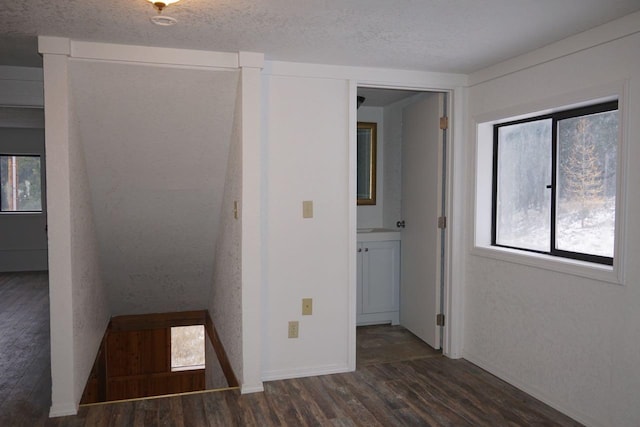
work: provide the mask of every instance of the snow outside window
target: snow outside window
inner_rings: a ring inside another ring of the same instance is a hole
[[[171,327],[171,368],[172,372],[179,371],[201,369],[205,369],[205,330],[203,325],[195,325],[191,326]]]
[[[613,264],[616,209],[618,126],[618,102],[614,101],[501,124],[494,125],[494,143],[492,245],[525,250],[609,265]]]

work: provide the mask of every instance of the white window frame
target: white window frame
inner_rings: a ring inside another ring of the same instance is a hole
[[[475,190],[472,227],[473,233],[471,254],[475,255],[569,274],[615,284],[624,284],[623,269],[624,262],[626,203],[627,162],[627,103],[628,81],[622,81],[574,93],[561,95],[535,102],[508,108],[472,117],[473,136],[475,140],[473,174]],[[507,248],[491,245],[493,151],[493,125],[502,123],[600,103],[618,99],[619,119],[618,161],[616,194],[616,220],[613,266]]]

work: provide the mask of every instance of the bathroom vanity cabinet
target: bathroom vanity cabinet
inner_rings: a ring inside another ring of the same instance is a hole
[[[357,258],[357,325],[366,325],[387,323],[398,324],[399,320],[400,255],[400,232],[384,230],[379,231],[358,232]]]

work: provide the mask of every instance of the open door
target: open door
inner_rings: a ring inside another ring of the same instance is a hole
[[[407,106],[403,112],[403,128],[402,213],[405,226],[402,232],[400,323],[435,349],[441,348],[441,327],[436,325],[436,317],[440,310],[441,287],[440,268],[442,259],[441,250],[441,235],[438,225],[438,218],[441,214],[443,203],[443,132],[440,128],[440,119],[443,115],[445,94],[441,93],[425,93],[422,98]]]

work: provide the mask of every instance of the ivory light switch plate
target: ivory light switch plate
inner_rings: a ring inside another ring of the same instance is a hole
[[[313,218],[313,201],[303,201],[303,218]]]
[[[312,298],[303,298],[302,301],[302,315],[312,315]]]

